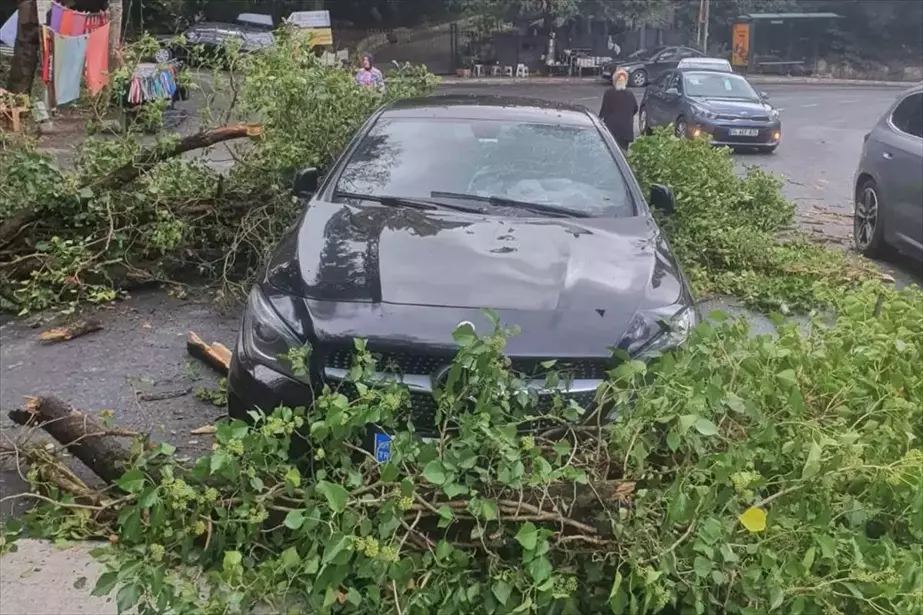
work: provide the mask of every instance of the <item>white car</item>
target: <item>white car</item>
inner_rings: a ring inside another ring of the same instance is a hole
[[[698,69],[711,70],[723,72],[733,72],[730,62],[725,59],[717,58],[691,57],[680,60],[677,67],[679,69]]]

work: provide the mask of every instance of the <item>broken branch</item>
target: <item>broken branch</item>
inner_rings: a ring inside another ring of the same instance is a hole
[[[194,357],[204,362],[217,371],[222,375],[226,376],[230,368],[231,352],[226,346],[217,342],[210,345],[204,342],[198,335],[193,332],[189,332],[187,340],[187,352]]]
[[[104,329],[102,325],[98,320],[89,319],[87,320],[82,320],[60,327],[53,328],[42,332],[39,337],[43,342],[54,343],[66,341]]]

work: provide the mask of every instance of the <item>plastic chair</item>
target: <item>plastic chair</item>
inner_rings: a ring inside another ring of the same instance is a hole
[[[516,72],[515,76],[518,78],[529,78],[529,71],[528,67],[524,64],[519,63],[516,68]]]
[[[475,64],[474,67],[474,73],[475,77],[482,77],[484,73],[484,65],[480,64]]]
[[[513,67],[511,66],[507,66],[503,67],[503,72],[504,76],[512,77],[514,76]]]
[[[492,77],[495,77],[500,76],[502,68],[498,65],[494,65],[490,67],[491,71],[490,72]]]

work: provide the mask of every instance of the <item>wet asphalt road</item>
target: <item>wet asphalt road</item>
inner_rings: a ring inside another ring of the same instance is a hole
[[[207,341],[220,341],[232,348],[238,326],[239,307],[220,309],[208,300],[179,299],[160,291],[138,294],[127,301],[96,310],[106,329],[88,336],[49,347],[38,341],[38,332],[23,321],[12,321],[0,326],[0,428],[4,440],[17,435],[4,411],[19,406],[26,395],[57,395],[81,409],[93,411],[113,410],[116,423],[122,427],[152,432],[156,439],[166,438],[179,447],[178,454],[194,455],[211,445],[208,437],[190,435],[189,430],[214,421],[222,411],[188,394],[169,400],[146,402],[141,399],[142,392],[182,391],[215,384],[216,376],[185,354],[185,334],[192,329]],[[783,143],[774,155],[740,155],[739,161],[773,170],[787,177],[786,194],[797,202],[808,223],[816,214],[829,233],[848,233],[853,174],[865,134],[897,95],[896,89],[763,85],[783,115]],[[590,83],[561,86],[535,85],[503,85],[502,94],[539,97],[582,104],[596,112],[605,86]],[[0,470],[0,497],[22,489],[22,481],[6,463]],[[498,88],[467,86],[442,86],[444,92],[488,92]],[[754,318],[758,329],[769,330],[766,319]],[[10,503],[5,503],[0,514],[10,510]]]

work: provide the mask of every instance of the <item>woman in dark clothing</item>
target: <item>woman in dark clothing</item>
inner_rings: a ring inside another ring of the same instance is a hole
[[[621,149],[626,153],[634,138],[634,117],[638,111],[638,106],[634,95],[627,90],[628,74],[622,70],[618,70],[613,77],[613,87],[605,92],[599,116],[612,134]]]

